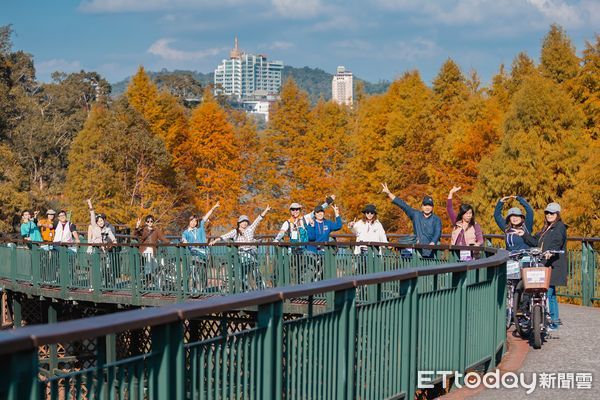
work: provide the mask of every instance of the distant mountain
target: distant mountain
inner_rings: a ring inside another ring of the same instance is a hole
[[[316,103],[321,98],[327,100],[331,100],[331,84],[333,75],[321,69],[306,67],[298,68],[285,65],[282,76],[284,81],[289,78],[293,78],[299,87],[307,92],[312,103]],[[213,83],[213,73],[201,73],[194,71],[186,71],[180,70],[170,71],[163,69],[162,71],[156,72],[148,72],[149,76],[156,81],[166,76],[188,75],[192,77],[203,86]],[[363,82],[365,93],[370,94],[384,93],[390,85],[390,81],[380,81],[377,83],[371,83],[354,76],[354,83]],[[126,79],[112,84],[112,95],[116,97],[124,93],[131,78]]]

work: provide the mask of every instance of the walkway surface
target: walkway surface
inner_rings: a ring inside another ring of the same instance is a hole
[[[524,345],[519,337],[509,339],[509,350],[506,362],[500,365],[503,370],[513,371],[510,358],[517,359],[527,351],[523,364],[516,367],[517,374],[523,373],[527,383],[531,383],[534,372],[537,376],[537,386],[532,393],[527,394],[525,388],[501,389],[489,389],[473,391],[460,390],[447,397],[456,398],[467,398],[477,400],[492,400],[541,399],[545,400],[554,399],[568,400],[573,399],[600,399],[600,308],[584,307],[566,304],[559,304],[559,312],[563,325],[545,342],[539,351]],[[590,385],[575,380],[579,379],[589,379],[591,373],[592,379],[590,390],[577,387]],[[569,390],[560,386],[572,386]]]

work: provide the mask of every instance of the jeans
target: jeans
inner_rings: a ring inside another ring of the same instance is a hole
[[[556,291],[555,286],[549,286],[547,294],[548,304],[551,321],[552,321],[550,327],[554,329],[558,328],[557,322],[559,318],[559,311],[558,304],[556,296]]]

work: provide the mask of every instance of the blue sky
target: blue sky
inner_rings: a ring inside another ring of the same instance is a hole
[[[517,52],[524,51],[537,61],[542,40],[552,22],[563,25],[580,53],[586,40],[593,41],[595,34],[600,33],[600,0],[465,0],[461,1],[373,0],[326,1],[322,0],[69,0],[59,1],[37,0],[27,1],[3,0],[0,25],[13,24],[13,47],[33,54],[39,79],[48,81],[53,70],[72,72],[82,69],[97,71],[113,83],[133,74],[140,64],[149,70],[186,69],[209,73],[227,55],[237,33],[242,50],[263,53],[288,65],[318,67],[332,73],[338,65],[344,65],[358,76],[371,81],[382,79],[392,80],[406,70],[417,68],[428,83],[434,78],[443,62],[450,56],[467,72],[474,68],[487,83],[502,62],[509,67]]]

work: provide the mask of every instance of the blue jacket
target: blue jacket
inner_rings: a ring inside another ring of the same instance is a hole
[[[494,212],[494,219],[498,226],[506,235],[505,240],[506,249],[510,251],[528,249],[530,246],[525,242],[524,237],[516,235],[512,229],[507,232],[506,227],[507,223],[502,214],[503,205],[505,204],[498,200]],[[525,220],[523,228],[526,232],[531,233],[533,229],[534,219],[534,213],[532,208],[524,198],[517,196],[516,199],[525,209]]]
[[[342,227],[342,219],[338,215],[334,221],[324,219],[321,223],[314,219],[314,225],[312,226],[309,224],[307,227],[308,238],[310,242],[328,242],[331,232],[340,230]],[[318,250],[316,246],[307,245],[306,249],[311,252],[317,252]]]
[[[31,242],[41,242],[43,241],[40,230],[37,225],[37,220],[33,219],[26,223],[21,224],[20,231],[22,238],[29,238]]]
[[[184,230],[182,234],[182,243],[206,243],[207,241],[205,229],[205,221],[200,218],[199,224],[196,228]],[[199,247],[193,247],[189,249],[192,251],[200,251],[203,250]]]
[[[437,244],[441,238],[442,228],[441,219],[436,215],[432,213],[429,217],[426,217],[421,210],[418,210],[411,207],[404,201],[397,196],[392,202],[394,204],[400,207],[411,220],[413,224],[413,230],[419,244],[428,244],[432,243]],[[433,252],[427,248],[422,251],[423,256],[431,256]]]

